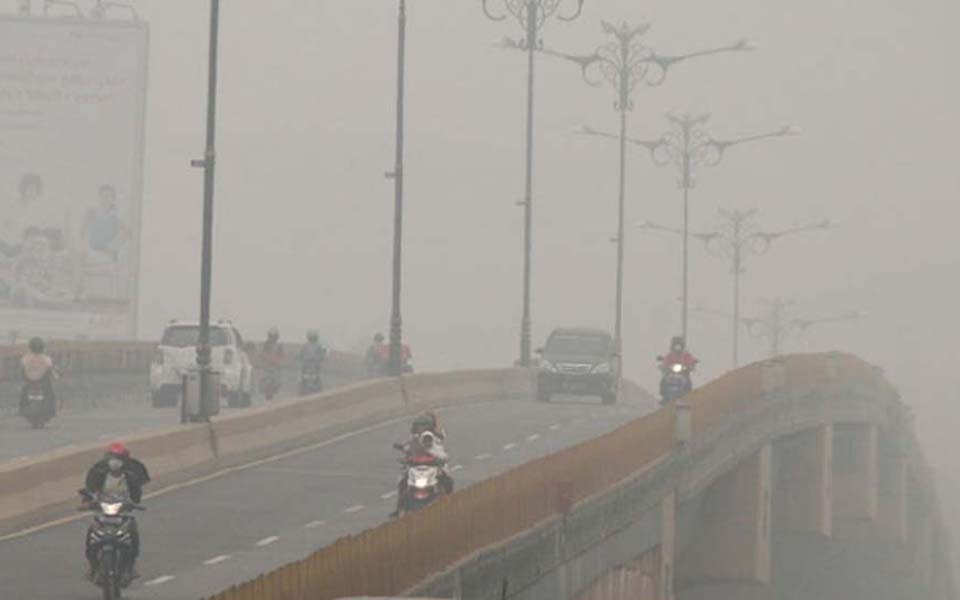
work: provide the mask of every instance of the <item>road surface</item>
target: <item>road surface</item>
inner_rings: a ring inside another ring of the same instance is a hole
[[[130,588],[128,597],[176,600],[203,597],[300,558],[348,533],[355,533],[383,522],[394,507],[399,468],[391,444],[407,438],[409,419],[405,418],[342,434],[296,453],[230,472],[219,477],[147,497],[144,502],[149,509],[139,517],[143,543],[140,570],[143,577]],[[482,403],[445,409],[439,412],[448,435],[448,449],[457,485],[463,487],[530,460],[597,436],[643,414],[647,407],[632,405],[603,406],[590,402],[567,401],[550,404],[524,403]],[[37,600],[98,598],[98,589],[84,580],[83,538],[90,516],[78,515],[76,520],[17,537],[0,539],[0,597]]]

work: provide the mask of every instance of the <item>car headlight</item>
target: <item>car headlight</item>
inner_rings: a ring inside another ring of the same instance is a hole
[[[592,372],[596,374],[605,374],[611,372],[611,364],[607,362],[603,362],[605,363],[600,363],[594,366]]]
[[[671,369],[673,372],[678,374],[683,372],[684,368],[683,365],[679,364],[675,364],[673,365],[672,365]]]
[[[102,502],[100,505],[102,513],[108,516],[115,516],[119,514],[123,506],[123,503],[112,503]]]

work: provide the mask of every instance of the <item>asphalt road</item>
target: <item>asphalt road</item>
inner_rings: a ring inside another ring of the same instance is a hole
[[[304,556],[348,533],[356,533],[385,521],[395,504],[394,492],[400,470],[391,443],[407,438],[408,418],[342,434],[304,451],[146,498],[147,511],[139,517],[143,541],[142,578],[127,592],[130,598],[184,600],[209,595]],[[485,403],[446,409],[440,413],[448,435],[448,449],[457,485],[463,487],[535,458],[597,436],[641,415],[646,407],[623,405],[603,406],[590,402],[566,401],[547,405],[532,403]],[[75,520],[17,538],[0,541],[0,597],[37,600],[98,598],[99,590],[84,580],[83,537],[90,518],[82,515]]]
[[[24,418],[14,417],[0,418],[0,462],[25,458],[42,453],[71,446],[109,440],[146,430],[169,427],[179,424],[179,408],[152,408],[146,395],[138,405],[122,408],[107,407],[80,411],[64,411],[41,430],[33,430]],[[280,397],[293,393],[296,383],[291,380],[281,390]],[[325,383],[332,388],[339,383],[332,374]],[[264,402],[263,397],[254,397],[255,404]]]

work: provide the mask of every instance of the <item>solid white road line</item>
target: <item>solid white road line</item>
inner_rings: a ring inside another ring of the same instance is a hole
[[[162,584],[173,580],[175,576],[165,575],[148,581],[143,585],[148,586],[153,586]]]
[[[257,547],[263,547],[272,544],[276,542],[280,539],[278,536],[271,536],[258,541],[256,544]]]
[[[488,459],[492,457],[492,455],[488,453],[483,453],[477,456],[476,455],[475,460],[482,461]]]
[[[517,444],[515,443],[509,443],[503,446],[504,451],[505,450],[510,450],[516,448]]]
[[[537,440],[540,439],[541,435],[539,434],[533,434],[529,436],[528,435],[527,440],[528,442],[532,442]]]
[[[230,559],[232,555],[221,555],[214,557],[203,562],[204,565],[212,566],[220,563]]]
[[[325,525],[326,522],[321,520],[318,520],[310,522],[305,525],[304,524],[304,528],[310,529],[319,527]]]
[[[393,490],[393,491],[383,494],[380,497],[385,500],[393,497],[397,495],[397,490]]]
[[[366,508],[362,505],[356,505],[346,509],[345,510],[344,512],[349,513],[353,513],[358,512]]]

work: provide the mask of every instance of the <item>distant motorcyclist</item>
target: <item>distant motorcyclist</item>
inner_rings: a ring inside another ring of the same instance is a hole
[[[377,333],[374,337],[373,343],[368,348],[366,352],[365,359],[368,375],[372,377],[382,376],[386,374],[389,361],[389,347],[385,342],[385,336],[381,333]]]
[[[142,498],[142,489],[150,480],[149,472],[142,462],[131,457],[130,452],[122,442],[112,442],[106,449],[104,457],[90,468],[86,475],[84,489],[89,497],[109,496],[129,498],[132,503],[139,504]],[[139,577],[136,568],[136,561],[139,555],[140,542],[138,529],[134,520],[131,530],[131,573],[134,578]],[[86,554],[89,565],[88,578],[93,578],[98,569],[96,548],[88,529]]]
[[[312,330],[307,333],[307,341],[300,351],[301,371],[301,380],[300,389],[301,395],[309,393],[315,393],[322,390],[320,375],[323,363],[327,355],[327,350],[319,341],[319,334]]]
[[[259,353],[260,366],[263,371],[260,381],[260,390],[268,400],[272,399],[279,390],[280,386],[280,371],[285,361],[285,352],[279,341],[280,335],[279,330],[275,327],[268,329],[267,338]]]
[[[691,372],[695,369],[699,361],[691,353],[687,351],[684,338],[680,336],[676,336],[672,338],[670,345],[670,351],[664,356],[657,357],[660,363],[660,368],[665,377],[669,374],[671,368],[675,365],[680,365],[685,376],[689,384],[689,388],[692,388],[692,381],[690,377]],[[661,397],[665,396],[665,388],[666,377],[661,378]]]
[[[57,406],[52,382],[57,376],[52,358],[45,353],[45,345],[42,339],[34,336],[29,342],[29,351],[20,359],[20,368],[24,383],[21,392],[19,408],[21,414],[25,412],[29,387],[33,384],[38,384],[42,387],[44,395],[44,409],[48,417],[52,418],[56,413]]]

